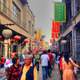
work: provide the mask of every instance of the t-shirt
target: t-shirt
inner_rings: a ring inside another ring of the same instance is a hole
[[[43,54],[42,56],[41,54],[41,65],[44,66],[48,66],[49,56],[47,54]]]

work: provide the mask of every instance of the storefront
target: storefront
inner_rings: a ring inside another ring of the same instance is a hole
[[[26,47],[26,41],[25,44],[23,44],[26,38],[25,36],[21,35],[22,34],[15,32],[17,31],[13,31],[13,30],[8,28],[4,25],[0,25],[0,56],[2,56],[2,55],[6,57],[4,58],[10,58],[11,54],[14,52],[20,54],[22,53],[22,49],[23,49],[25,45]],[[28,44],[27,43],[27,45],[28,45]]]

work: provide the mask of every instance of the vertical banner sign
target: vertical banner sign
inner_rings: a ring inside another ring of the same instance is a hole
[[[66,20],[66,7],[65,3],[59,2],[55,2],[54,7],[54,21],[65,22]]]
[[[58,22],[52,21],[52,39],[58,39],[60,31],[60,22]]]

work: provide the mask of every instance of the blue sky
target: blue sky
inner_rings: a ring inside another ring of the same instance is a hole
[[[48,42],[51,37],[51,21],[53,20],[54,16],[54,10],[53,5],[54,1],[62,1],[60,0],[28,0],[29,4],[30,7],[32,11],[35,16],[35,27],[38,27],[42,29],[46,37],[45,38],[46,42],[47,40]]]

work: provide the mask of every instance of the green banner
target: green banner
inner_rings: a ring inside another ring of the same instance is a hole
[[[66,20],[66,7],[65,3],[59,2],[55,2],[54,7],[54,21],[65,22]]]

